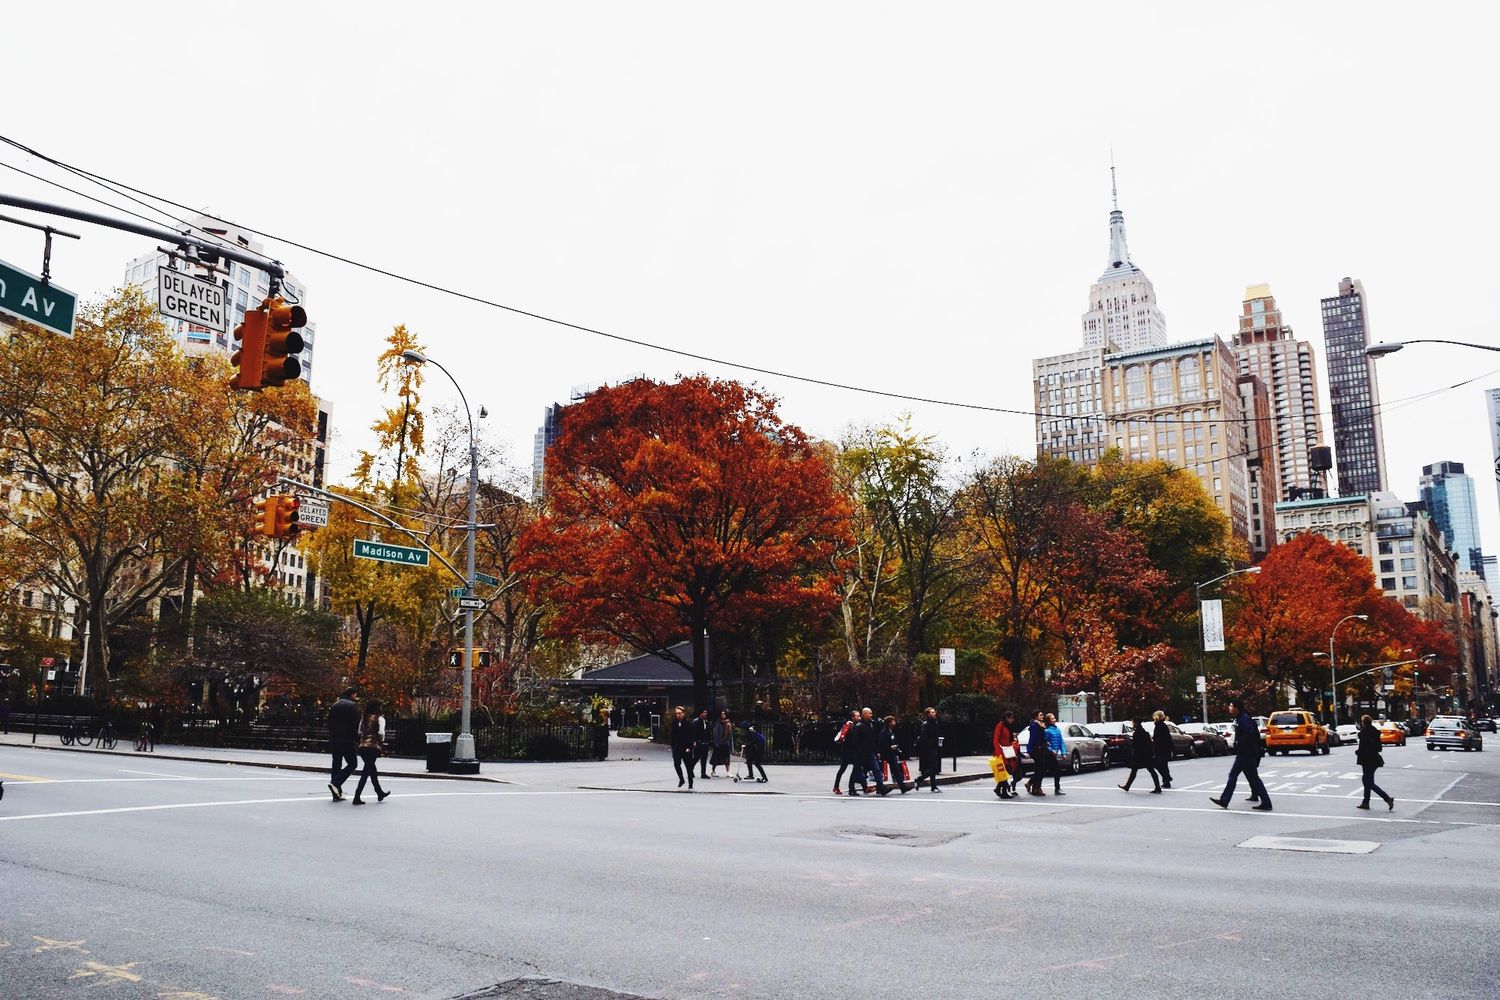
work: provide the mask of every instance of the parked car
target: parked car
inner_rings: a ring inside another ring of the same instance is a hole
[[[1335,729],[1335,734],[1338,740],[1332,745],[1339,746],[1346,744],[1357,744],[1359,736],[1359,726],[1354,724],[1338,725]]]
[[[1257,725],[1259,733],[1263,740],[1267,734],[1268,717],[1264,716],[1253,716],[1252,719]]]
[[[1236,739],[1235,728],[1233,723],[1208,723],[1208,725],[1213,728],[1224,737],[1228,745],[1230,751],[1234,750]]]
[[[1388,720],[1381,720],[1376,724],[1379,730],[1382,745],[1406,746],[1408,735],[1405,728],[1398,723]]]
[[[1268,719],[1265,738],[1267,754],[1272,755],[1278,752],[1286,756],[1293,750],[1305,750],[1312,754],[1328,754],[1330,750],[1328,730],[1314,719],[1310,713],[1300,710],[1287,710],[1274,713]]]
[[[1189,735],[1193,740],[1195,756],[1221,756],[1230,753],[1230,744],[1221,732],[1211,724],[1203,723],[1184,723],[1177,728]]]
[[[1131,723],[1127,721],[1111,721],[1105,722],[1091,723],[1089,727],[1094,734],[1105,741],[1107,762],[1105,766],[1129,766],[1131,758]]]
[[[1085,766],[1105,768],[1109,766],[1105,740],[1094,734],[1089,727],[1078,723],[1058,722],[1058,726],[1068,755],[1059,762],[1066,773],[1077,774]],[[1023,727],[1017,736],[1023,758],[1023,765],[1030,767],[1032,762],[1029,752],[1029,730]]]
[[[1438,717],[1428,727],[1425,739],[1428,750],[1445,749],[1457,749],[1483,751],[1483,742],[1481,734],[1476,730],[1471,728],[1468,722],[1462,719]]]

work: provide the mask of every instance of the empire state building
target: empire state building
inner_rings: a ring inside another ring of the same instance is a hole
[[[1129,257],[1123,213],[1119,208],[1111,167],[1113,206],[1110,216],[1110,246],[1108,267],[1090,289],[1090,308],[1082,317],[1084,347],[1127,350],[1166,346],[1165,319],[1157,304],[1152,282]]]

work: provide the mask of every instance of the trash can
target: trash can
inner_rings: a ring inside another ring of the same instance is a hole
[[[438,773],[446,772],[452,753],[452,734],[444,732],[440,733],[428,732],[426,736],[426,771]]]

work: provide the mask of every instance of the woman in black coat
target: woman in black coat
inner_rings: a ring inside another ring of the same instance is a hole
[[[1131,770],[1125,783],[1117,786],[1128,792],[1139,770],[1145,769],[1152,777],[1155,787],[1152,794],[1160,794],[1162,787],[1154,764],[1156,759],[1151,735],[1146,730],[1141,719],[1137,718],[1133,720]]]
[[[1165,713],[1159,709],[1153,716],[1154,724],[1152,737],[1155,765],[1163,788],[1171,788],[1170,762],[1173,754],[1173,743],[1170,730],[1167,725]]]
[[[1386,802],[1389,811],[1394,809],[1394,798],[1389,795],[1374,782],[1375,771],[1384,764],[1379,730],[1374,726],[1371,716],[1367,714],[1361,717],[1356,755],[1356,761],[1361,766],[1364,797],[1362,803],[1355,808],[1367,810],[1370,808],[1370,798],[1372,791]]]
[[[924,777],[929,779],[931,792],[940,792],[937,779],[941,771],[941,735],[936,708],[929,707],[925,711],[918,738],[917,745],[919,760],[919,774],[914,786],[919,787]]]

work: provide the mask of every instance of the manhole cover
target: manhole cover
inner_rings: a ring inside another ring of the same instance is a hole
[[[453,1000],[486,1000],[490,998],[518,998],[522,1000],[649,1000],[641,996],[538,977],[522,977],[453,998]]]

